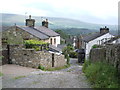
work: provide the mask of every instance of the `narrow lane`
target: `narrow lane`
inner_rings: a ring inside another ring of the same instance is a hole
[[[31,71],[27,76],[27,74],[23,77],[15,78],[15,76],[10,74],[7,74],[3,76],[3,88],[89,88],[90,86],[86,80],[86,78],[82,72],[82,66],[78,65],[77,63],[77,59],[70,59],[71,67],[69,67],[69,68],[56,71],[49,71],[35,70]],[[16,75],[17,73],[19,71],[16,71]],[[21,69],[23,68],[22,66]]]

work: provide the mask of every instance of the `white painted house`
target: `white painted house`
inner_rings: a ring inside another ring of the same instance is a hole
[[[96,45],[100,45],[105,44],[103,43],[109,40],[113,37],[115,37],[109,33],[109,28],[105,27],[106,28],[100,28],[100,32],[95,33],[85,37],[83,37],[82,42],[82,48],[85,49],[85,58],[88,59],[90,51],[91,50],[93,45],[98,44]]]
[[[58,44],[59,46],[60,42],[60,35],[54,31],[44,26],[38,26],[40,27],[35,27],[35,29],[37,29],[39,31],[43,34],[49,37],[47,42],[51,44],[52,45],[53,45],[57,47]]]
[[[49,23],[47,18],[46,20],[42,21],[42,26],[36,27],[35,28],[45,35],[49,37],[48,43],[49,43],[54,46],[57,47],[58,44],[59,46],[60,42],[60,35],[53,30],[52,31],[49,27],[48,29],[48,25]]]
[[[105,44],[120,44],[120,36],[117,36],[110,39],[110,40],[104,43]]]

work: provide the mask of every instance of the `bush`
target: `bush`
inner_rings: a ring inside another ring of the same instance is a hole
[[[98,48],[98,45],[93,45],[92,48]]]
[[[4,75],[2,74],[4,73],[0,72],[0,77]]]
[[[101,48],[103,46],[99,45],[96,44],[91,47],[93,48]]]
[[[85,62],[84,66],[83,67],[83,72],[84,70],[86,77],[87,75],[88,80],[90,81],[94,88],[120,88],[119,85],[120,85],[118,81],[119,81],[118,76],[118,74],[116,68],[115,68],[111,65],[109,65],[105,63],[100,62],[92,63],[90,64],[89,62]]]
[[[48,43],[42,41],[36,40],[25,40],[24,43],[27,49],[28,48],[33,48],[37,51],[41,50],[40,49],[40,47],[35,45],[38,45],[36,44],[41,45],[45,44],[44,45],[46,44],[47,46]]]
[[[62,51],[64,55],[65,54],[67,53],[68,54],[72,51],[74,50],[72,46],[68,46],[64,48],[63,49]]]
[[[84,64],[83,65],[82,71],[85,72],[86,68],[91,64],[90,60],[85,60]]]
[[[4,57],[5,56],[0,56],[0,60],[2,60]]]
[[[71,51],[69,54],[70,57],[73,58],[77,58],[77,52]]]
[[[69,58],[68,54],[64,54],[66,59],[67,59],[67,64],[70,64],[70,56]]]
[[[38,69],[45,70],[45,69],[41,64],[40,66],[39,64]]]
[[[70,63],[70,58],[68,55],[66,57],[67,61],[68,66]]]

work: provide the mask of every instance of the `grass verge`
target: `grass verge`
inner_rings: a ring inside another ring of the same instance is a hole
[[[47,69],[42,66],[39,66],[38,68],[44,71],[53,71],[58,70],[65,69],[71,66],[69,65],[71,64],[67,64],[67,65],[62,66],[64,67],[57,67],[49,68]]]
[[[3,73],[0,72],[0,77],[3,76]]]
[[[120,88],[120,80],[119,75],[116,69],[116,68],[113,67],[113,66],[106,63],[101,62],[91,63],[89,62],[91,61],[86,61],[83,66],[83,71],[90,82],[93,88]]]
[[[18,79],[26,77],[27,76],[17,76],[19,77],[15,77],[14,79]]]

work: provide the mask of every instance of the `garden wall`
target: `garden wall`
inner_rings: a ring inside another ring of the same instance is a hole
[[[46,67],[45,68],[60,67],[64,66],[66,63],[65,58],[64,60],[64,55],[58,55],[54,53],[55,54],[50,53],[47,51],[36,51],[33,49],[27,49],[20,47],[12,45],[11,47],[10,45],[10,60],[11,60],[13,64],[15,64],[28,67],[38,68],[39,65]]]
[[[109,63],[115,67],[118,68],[119,72],[120,70],[120,44],[116,44],[112,45],[106,45],[105,47],[101,48],[97,48],[91,49],[90,54],[90,59],[93,63],[94,62],[103,61],[101,62],[106,61],[108,63]]]

